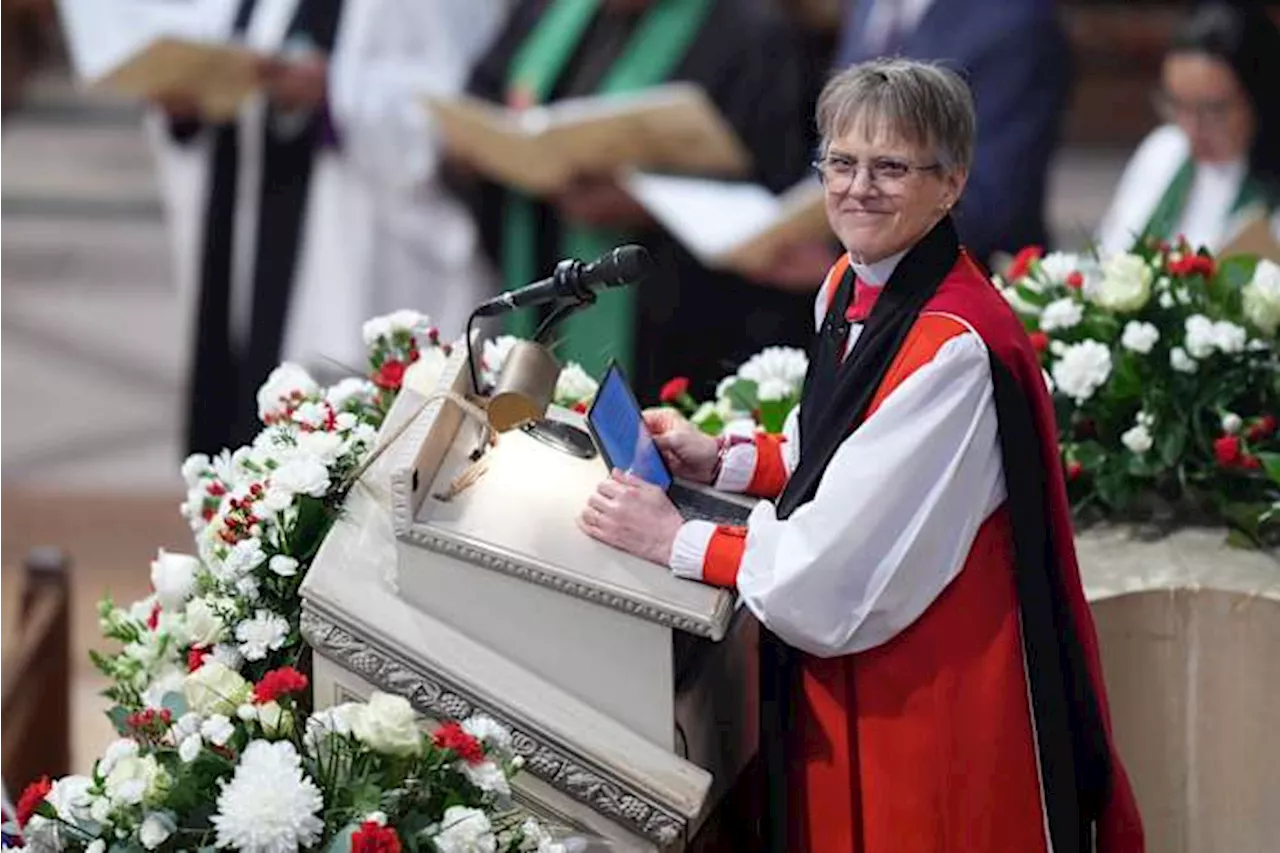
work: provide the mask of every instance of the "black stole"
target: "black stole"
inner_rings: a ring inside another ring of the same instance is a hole
[[[322,142],[323,109],[317,109],[303,130],[285,139],[271,131],[278,110],[269,103],[264,121],[262,173],[258,191],[257,236],[252,275],[251,319],[245,344],[233,344],[231,296],[240,155],[237,123],[219,124],[208,129],[213,134],[208,193],[199,271],[199,303],[194,356],[191,369],[187,426],[187,451],[211,453],[248,443],[259,428],[255,401],[257,389],[279,361],[305,223],[305,216],[315,155]],[[332,54],[344,0],[301,0],[286,34],[306,37],[320,50]],[[252,16],[257,0],[241,0],[232,32],[243,35]],[[174,128],[179,139],[191,136],[192,128]]]
[[[919,313],[954,266],[961,252],[958,237],[950,217],[944,217],[901,259],[876,302],[848,358],[842,358],[849,327],[844,315],[854,289],[854,270],[846,272],[811,350],[800,409],[800,461],[777,503],[777,517],[786,518],[813,497],[822,476],[841,443],[864,420],[873,399]],[[787,783],[793,768],[788,752],[798,676],[797,653],[771,632],[761,628],[759,648],[761,710],[759,744],[765,790],[762,832],[763,849],[772,853],[787,853],[789,824]]]

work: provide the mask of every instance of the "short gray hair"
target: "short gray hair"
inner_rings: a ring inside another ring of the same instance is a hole
[[[934,63],[894,58],[873,60],[850,67],[831,78],[818,98],[816,119],[824,155],[832,140],[848,132],[858,124],[882,127],[888,133],[920,146],[933,148],[943,168],[968,167],[972,160],[976,123],[972,94],[966,82],[956,72]]]

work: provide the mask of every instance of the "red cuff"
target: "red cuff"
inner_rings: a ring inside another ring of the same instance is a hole
[[[702,577],[705,583],[723,587],[735,587],[738,573],[745,549],[747,528],[741,527],[719,526],[710,539],[704,559]]]
[[[746,493],[753,496],[768,499],[775,498],[780,495],[785,487],[788,477],[783,455],[783,448],[786,438],[780,434],[756,433],[755,440],[757,455],[755,467],[752,478],[746,489]]]

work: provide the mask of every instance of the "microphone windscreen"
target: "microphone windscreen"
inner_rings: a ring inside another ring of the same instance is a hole
[[[648,250],[639,245],[630,244],[618,247],[611,251],[605,264],[606,269],[601,269],[603,282],[607,286],[617,286],[634,284],[648,277],[654,269],[654,262]]]

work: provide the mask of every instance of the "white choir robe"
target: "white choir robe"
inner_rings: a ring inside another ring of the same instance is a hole
[[[972,330],[946,342],[931,361],[913,373],[841,445],[823,475],[814,498],[786,519],[778,519],[773,503],[761,501],[752,512],[736,585],[742,602],[770,630],[790,645],[823,658],[864,651],[887,642],[919,618],[961,570],[980,526],[1006,499],[990,365],[986,345]],[[700,580],[714,524],[689,520],[678,532],[669,564],[676,575]],[[716,488],[744,492],[756,468],[756,445],[739,443],[725,451]],[[787,418],[784,463],[789,475],[798,464],[798,408]],[[853,265],[860,279],[874,286],[884,284],[900,256],[869,266]],[[820,327],[828,303],[829,281],[818,294],[814,319]],[[863,326],[852,324],[847,347],[852,348]]]
[[[473,61],[499,27],[505,12],[504,0],[345,0],[330,61],[327,104],[339,139],[338,147],[318,150],[309,193],[293,293],[282,341],[282,359],[333,370],[333,362],[364,370],[363,319],[407,307],[428,313],[447,340],[460,336],[468,313],[495,285],[491,272],[481,258],[477,230],[465,206],[445,192],[439,170],[441,148],[421,99],[424,95],[460,92]],[[177,143],[167,134],[165,117],[155,112],[148,117],[185,316],[195,322],[211,148],[208,138]],[[255,95],[241,107],[239,126],[240,161],[231,298],[233,342],[248,336],[256,214],[253,188],[259,185],[265,100]],[[243,38],[248,45],[262,52],[276,52],[300,0],[258,0]],[[229,4],[228,18],[208,30],[229,34],[236,3]]]
[[[1104,254],[1128,251],[1143,230],[1178,170],[1189,156],[1189,140],[1177,125],[1164,125],[1151,132],[1138,147],[1126,166],[1109,207],[1095,234],[1099,251]],[[1231,210],[1246,174],[1245,161],[1227,163],[1198,163],[1181,219],[1174,233],[1184,235],[1193,247],[1203,246],[1214,253],[1226,247],[1259,215],[1258,209]],[[1273,239],[1280,243],[1280,211],[1270,217],[1270,228]]]

